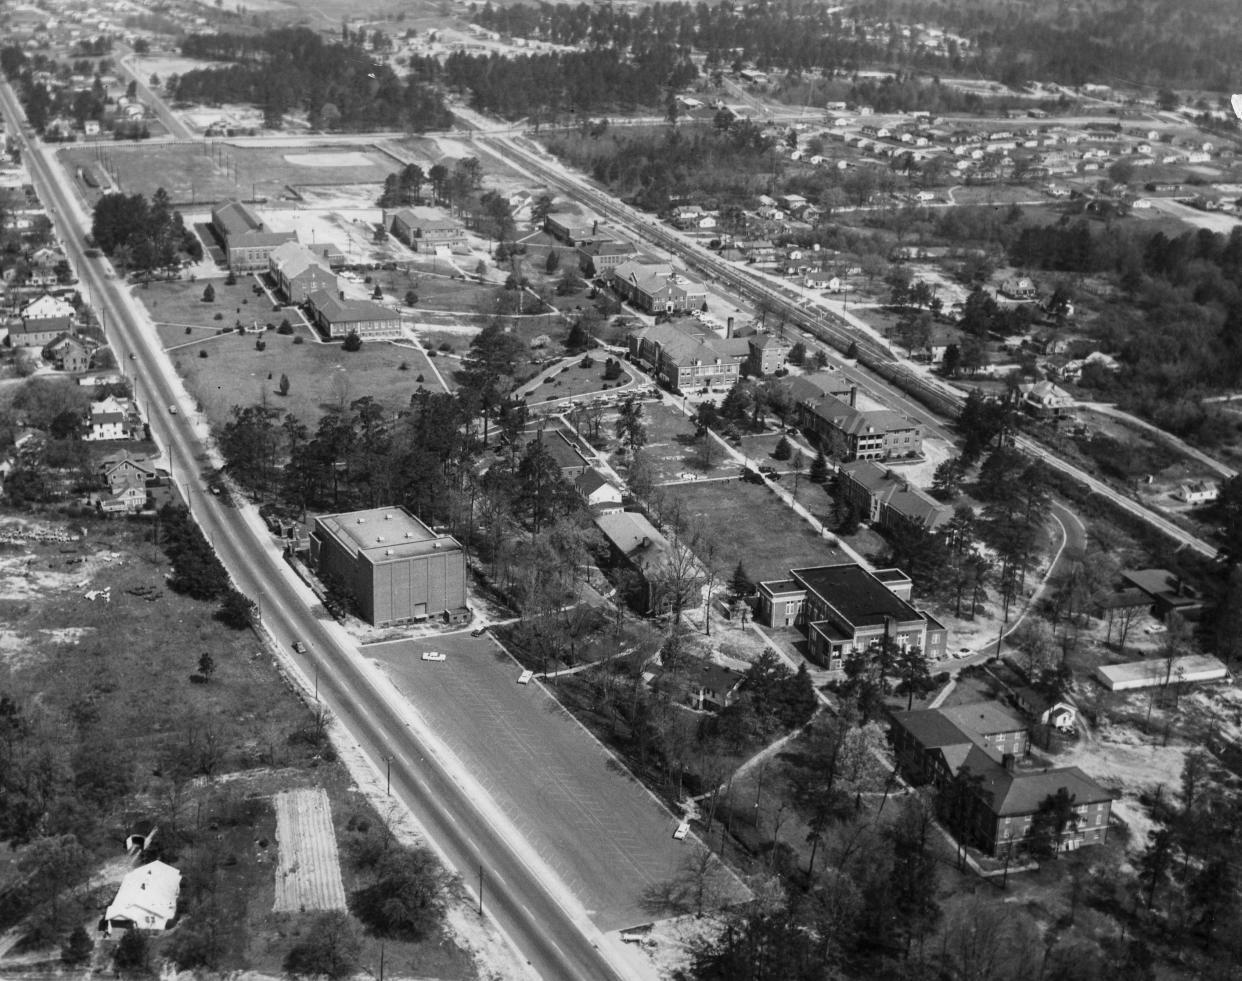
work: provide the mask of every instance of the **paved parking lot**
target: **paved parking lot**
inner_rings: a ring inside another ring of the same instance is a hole
[[[682,843],[671,838],[678,821],[617,765],[609,753],[537,684],[517,685],[518,667],[488,636],[473,638],[465,632],[432,639],[371,645],[362,652],[380,664],[429,725],[433,726],[538,852],[571,889],[600,928],[607,931],[650,921],[661,914],[643,905],[644,892],[677,876],[687,857],[702,846],[690,838]],[[445,662],[424,662],[419,655],[428,649],[445,653]]]

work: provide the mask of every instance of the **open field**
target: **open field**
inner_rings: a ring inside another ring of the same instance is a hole
[[[677,479],[684,474],[707,477],[737,472],[737,466],[727,459],[723,449],[719,448],[713,453],[714,467],[705,470],[699,466],[699,453],[694,443],[695,425],[668,401],[674,397],[665,395],[665,402],[643,404],[643,418],[647,428],[648,441],[643,450],[645,457],[651,462],[656,482]]]
[[[250,328],[256,320],[261,327],[269,322],[278,324],[284,315],[274,311],[265,294],[254,292],[255,280],[249,276],[239,276],[235,285],[229,287],[224,280],[154,282],[145,287],[134,287],[133,294],[146,308],[155,322],[176,327],[193,326],[216,329],[230,327],[240,322]],[[215,298],[212,302],[204,302],[203,295],[208,284],[213,289]]]
[[[175,205],[200,205],[233,197],[279,199],[290,197],[290,187],[377,184],[399,167],[393,159],[365,145],[295,148],[278,148],[233,146],[222,140],[197,145],[151,144],[140,147],[86,146],[71,147],[60,154],[61,164],[71,173],[90,164],[103,165],[123,192],[149,195],[163,186]],[[78,183],[93,199],[101,193]]]
[[[567,366],[555,374],[548,377],[531,393],[530,400],[532,404],[552,398],[564,398],[599,392],[626,384],[632,377],[621,361],[623,371],[619,378],[609,381],[604,380],[604,358],[597,355],[591,355],[592,363],[585,368],[581,359],[570,361]]]
[[[444,275],[416,275],[400,270],[377,270],[369,273],[373,285],[378,284],[386,295],[399,299],[403,298],[407,290],[413,290],[418,296],[417,310],[430,310],[489,314],[494,307],[496,298],[502,291],[501,287],[481,284],[467,280],[454,279]],[[447,263],[441,262],[442,271]]]
[[[662,488],[660,492],[666,501],[662,509],[665,514],[673,504],[681,506],[683,520],[692,523],[700,519],[719,550],[719,562],[727,574],[742,560],[752,581],[782,578],[793,568],[821,565],[848,561],[848,555],[819,536],[800,518],[778,501],[766,487],[735,480],[681,484]]]

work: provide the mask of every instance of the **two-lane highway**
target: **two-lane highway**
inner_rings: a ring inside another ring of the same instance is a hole
[[[313,602],[313,597],[288,568],[254,514],[245,515],[200,490],[211,461],[188,412],[171,413],[169,406],[185,405],[183,393],[154,334],[140,329],[148,321],[104,259],[86,259],[80,242],[86,217],[59,167],[23,137],[23,156],[34,185],[58,227],[67,252],[97,307],[103,308],[118,359],[132,354],[136,392],[143,400],[156,438],[164,445],[173,475],[185,486],[193,514],[242,592],[262,599],[264,624],[287,651],[296,638],[308,645],[307,655],[293,658],[307,675],[316,674],[319,695],[376,764],[392,753],[392,789],[408,805],[451,864],[469,883],[482,865],[488,877],[486,908],[539,975],[546,979],[619,981],[622,975],[599,946],[600,936],[580,912],[561,903],[555,878],[528,854],[513,832],[479,801],[469,775],[454,773],[411,724],[390,691],[384,691],[342,631]],[[14,132],[25,133],[20,110],[10,85],[0,81],[0,105]]]

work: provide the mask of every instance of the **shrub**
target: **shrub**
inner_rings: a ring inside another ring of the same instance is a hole
[[[416,380],[417,383],[422,383],[424,380],[424,375],[420,373],[417,377]]]
[[[304,337],[300,335],[294,337],[293,344],[304,344]]]
[[[403,361],[398,365],[398,370],[403,371],[408,371],[410,367],[408,361]]]
[[[236,285],[237,281],[236,275],[233,270],[230,270],[226,277],[225,284],[231,286]]]
[[[443,342],[438,346],[438,350],[445,352],[452,352],[454,349],[452,344],[448,342]]]
[[[266,342],[261,339],[257,339],[255,344],[256,350],[260,351],[264,351],[266,347]]]
[[[192,327],[188,326],[186,326],[184,332],[186,335],[190,335],[192,332]]]
[[[205,288],[202,295],[203,302],[210,303],[214,302],[215,298],[215,293],[214,286],[209,283]]]
[[[355,331],[351,331],[345,339],[342,346],[344,351],[351,352],[355,352],[361,349],[363,343],[361,338]]]
[[[404,297],[404,304],[407,306],[415,306],[418,302],[418,294],[413,290],[407,290]]]
[[[216,312],[213,319],[216,321],[220,321],[224,318],[221,312]]]

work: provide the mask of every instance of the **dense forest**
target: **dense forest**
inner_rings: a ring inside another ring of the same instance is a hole
[[[498,55],[471,55],[461,52],[450,54],[445,63],[445,80],[451,87],[470,91],[475,108],[511,118],[531,116],[537,119],[552,118],[563,112],[592,112],[623,111],[664,106],[667,91],[682,89],[697,77],[697,69],[688,58],[669,45],[650,45],[635,48],[627,59],[607,48],[565,53],[560,52],[511,58]]]
[[[418,132],[447,127],[452,120],[438,92],[424,81],[435,73],[434,65],[413,64],[409,79],[401,80],[388,66],[376,63],[361,49],[328,42],[307,28],[279,29],[259,35],[221,34],[190,35],[180,47],[185,56],[232,62],[226,66],[188,71],[178,78],[175,94],[179,100],[205,102],[250,102],[263,109],[266,126],[279,127],[285,112],[305,110],[313,127],[334,130],[366,130],[400,128]]]
[[[475,17],[481,25],[507,34],[619,50],[665,44],[708,52],[708,69],[750,61],[761,68],[852,72],[880,65],[999,79],[1016,86],[1030,80],[1050,80],[1073,86],[1094,82],[1233,91],[1237,84],[1236,38],[1242,25],[1242,9],[1228,0],[1211,0],[1193,5],[1167,0],[1092,5],[1084,8],[1028,2],[937,4],[873,0],[849,8],[852,18],[845,19],[842,8],[803,4],[661,4],[630,14],[602,6],[551,4],[482,7]],[[927,45],[918,30],[903,29],[913,23],[939,26],[968,41],[963,45],[950,38],[941,50]]]

